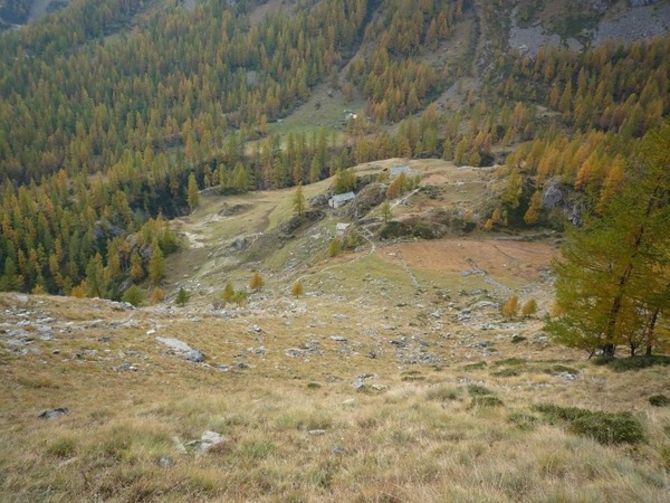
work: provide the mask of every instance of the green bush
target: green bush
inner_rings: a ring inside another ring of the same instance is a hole
[[[527,360],[522,358],[507,358],[509,359],[500,360],[495,362],[494,365],[498,366],[505,365],[514,366],[526,364]]]
[[[189,301],[190,297],[190,295],[188,291],[186,291],[182,286],[179,290],[175,299],[175,304],[181,307],[185,306],[185,304]]]
[[[136,307],[144,303],[144,294],[142,290],[136,285],[131,285],[124,293],[121,299],[123,302],[127,302]]]
[[[569,424],[569,430],[577,434],[590,437],[603,444],[638,443],[644,440],[644,433],[642,425],[630,412],[612,413],[600,411],[591,411],[574,407],[562,407],[551,404],[542,404],[535,407],[538,412],[542,413],[550,423],[563,422]]]
[[[276,445],[268,441],[246,440],[239,445],[238,452],[240,457],[257,460],[266,458],[274,452],[276,451]]]
[[[334,257],[340,254],[342,250],[342,243],[337,239],[332,239],[329,243],[328,250],[328,254],[330,257]]]
[[[658,365],[665,366],[670,365],[670,356],[660,355],[654,355],[652,356],[640,356],[618,359],[620,358],[598,358],[594,359],[594,363],[598,365],[603,365],[607,366],[616,372],[634,371]]]
[[[444,402],[448,401],[455,400],[459,397],[459,389],[446,386],[438,386],[429,389],[426,394],[426,398],[429,400],[432,400]]]
[[[670,398],[662,394],[660,394],[656,395],[650,396],[648,400],[651,405],[656,407],[660,407],[669,406],[670,404]]]
[[[482,396],[474,396],[471,401],[470,408],[475,407],[495,407],[504,405],[502,401],[497,397],[489,395]]]
[[[487,367],[487,363],[483,361],[475,363],[466,365],[463,368],[464,371],[470,371],[483,369]]]
[[[486,387],[474,384],[470,384],[472,385],[468,385],[468,391],[471,396],[475,397],[477,396],[494,395],[494,393]]]
[[[519,412],[508,414],[508,421],[514,425],[518,428],[522,430],[527,431],[533,430],[536,426],[538,419],[537,417],[532,415]]]
[[[493,376],[500,377],[512,377],[521,375],[522,372],[523,371],[517,368],[506,368],[492,373],[491,375]]]
[[[73,436],[61,436],[55,440],[48,446],[47,451],[50,455],[63,458],[70,458],[75,454],[77,445],[76,440]]]

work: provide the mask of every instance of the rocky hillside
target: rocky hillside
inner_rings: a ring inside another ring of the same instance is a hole
[[[182,307],[167,303],[141,308],[109,301],[12,294],[0,294],[0,371],[4,383],[0,395],[0,495],[7,500],[83,500],[100,498],[123,501],[208,500],[392,501],[496,500],[594,499],[663,501],[669,488],[670,417],[663,397],[670,385],[667,368],[655,367],[623,373],[588,362],[583,354],[552,345],[541,330],[551,284],[545,270],[556,249],[551,242],[512,241],[493,236],[393,243],[345,255],[293,275],[265,274],[266,285],[243,305],[215,303],[199,295]],[[503,318],[499,307],[514,291],[522,304],[536,298],[539,312]],[[290,283],[299,275],[306,293],[297,300],[290,295]]]

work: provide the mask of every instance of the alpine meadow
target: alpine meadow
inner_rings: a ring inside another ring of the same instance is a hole
[[[410,502],[658,503],[670,501],[670,0],[0,0],[0,502]]]

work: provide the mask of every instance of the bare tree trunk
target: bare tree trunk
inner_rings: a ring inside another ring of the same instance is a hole
[[[653,313],[648,327],[646,339],[646,356],[651,356],[652,354],[654,338],[654,334],[655,326],[657,322],[658,316],[660,312],[660,308],[658,306]]]
[[[607,343],[602,346],[602,353],[603,357],[608,358],[614,358],[616,346],[612,343]]]

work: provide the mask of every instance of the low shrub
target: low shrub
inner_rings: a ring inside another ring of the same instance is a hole
[[[470,371],[483,369],[487,367],[487,363],[483,361],[475,363],[466,365],[463,368],[464,371]]]
[[[429,389],[426,394],[426,398],[429,400],[432,400],[444,402],[458,399],[460,393],[458,389],[447,386],[438,386]]]
[[[639,443],[644,440],[644,431],[641,423],[629,412],[613,413],[598,411],[591,411],[574,407],[562,407],[551,404],[542,404],[535,407],[538,412],[542,413],[550,423],[564,422],[569,425],[569,430],[577,434],[588,436],[603,444]]]
[[[477,407],[495,407],[504,405],[501,399],[497,397],[490,395],[486,395],[482,396],[474,396],[471,401],[470,408]]]
[[[518,428],[522,430],[527,431],[533,430],[536,426],[538,419],[537,417],[532,415],[519,412],[508,414],[508,421],[514,425]]]
[[[486,387],[474,384],[470,384],[472,385],[468,385],[468,391],[471,396],[475,397],[477,396],[494,395],[494,393]]]
[[[617,372],[634,371],[655,366],[665,366],[670,365],[670,356],[660,355],[654,355],[650,356],[638,356],[626,358],[606,358],[600,357],[593,360],[596,365],[603,365],[608,367]]]
[[[491,373],[492,376],[501,377],[512,377],[521,375],[522,372],[523,371],[517,368],[506,368],[495,372]]]
[[[54,440],[47,448],[47,453],[53,456],[64,458],[69,458],[73,456],[76,452],[77,444],[76,439],[72,436],[61,436]]]
[[[527,360],[522,358],[507,358],[509,359],[500,360],[495,362],[494,365],[499,366],[505,365],[508,366],[517,365],[521,365],[525,364]]]
[[[662,407],[669,406],[670,404],[670,398],[665,395],[661,394],[657,394],[659,395],[654,395],[649,397],[648,400],[651,405],[657,407]]]

